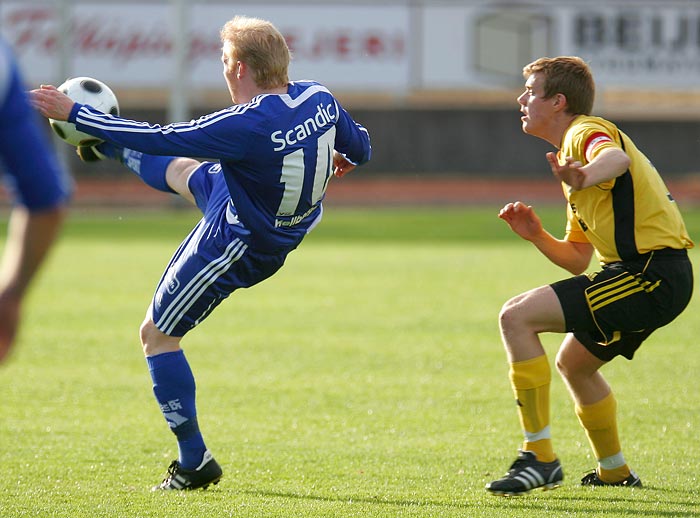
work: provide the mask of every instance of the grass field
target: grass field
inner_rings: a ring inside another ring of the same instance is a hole
[[[554,374],[552,390],[553,435],[567,477],[561,489],[508,499],[489,496],[482,487],[507,469],[522,441],[496,322],[501,303],[516,293],[565,276],[495,218],[497,208],[388,210],[329,209],[323,222],[272,280],[234,295],[183,342],[198,381],[200,423],[209,446],[226,471],[221,484],[205,492],[151,493],[178,449],[159,412],[138,341],[138,327],[165,262],[197,217],[189,211],[143,214],[74,212],[60,243],[30,294],[20,344],[10,362],[0,368],[0,517],[42,517],[420,517],[687,517],[700,515],[700,485],[697,466],[700,455],[697,374],[700,370],[698,298],[675,323],[651,336],[632,363],[619,359],[604,368],[618,398],[624,453],[647,487],[641,490],[579,487],[579,478],[595,465],[560,378]],[[552,230],[562,226],[560,207],[541,214]],[[692,235],[700,237],[700,211],[687,214]],[[560,337],[546,335],[545,344],[552,360]]]

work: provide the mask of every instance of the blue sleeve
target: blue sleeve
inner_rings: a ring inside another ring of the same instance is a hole
[[[39,124],[39,117],[29,103],[17,65],[8,47],[0,43],[0,162],[0,170],[4,171],[8,187],[17,203],[25,206],[30,210],[35,211],[53,208],[64,203],[70,195],[71,183],[67,174],[60,166],[56,155],[46,134]]]
[[[348,113],[336,102],[339,115],[335,130],[337,131],[335,149],[346,157],[351,162],[356,165],[360,165],[370,160],[371,156],[371,145],[368,131],[358,123],[354,121]]]
[[[189,122],[175,123],[164,126],[125,119],[100,112],[89,106],[75,103],[68,120],[74,123],[78,129],[119,146],[154,155],[159,155],[202,158],[202,157],[237,160],[246,154],[250,132],[237,130],[242,123],[237,116],[237,108],[216,112]]]

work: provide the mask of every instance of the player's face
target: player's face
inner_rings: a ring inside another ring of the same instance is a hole
[[[520,110],[523,115],[521,118],[523,131],[528,134],[544,138],[547,136],[547,130],[550,124],[552,117],[555,112],[553,104],[556,100],[555,97],[547,99],[544,95],[544,79],[539,73],[533,73],[527,80],[525,86],[525,91],[516,99],[520,106]]]

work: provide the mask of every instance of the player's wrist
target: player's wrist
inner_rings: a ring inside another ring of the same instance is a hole
[[[80,103],[76,102],[74,102],[70,112],[68,116],[67,121],[72,123],[75,124],[77,117],[78,113],[80,110],[84,105]]]

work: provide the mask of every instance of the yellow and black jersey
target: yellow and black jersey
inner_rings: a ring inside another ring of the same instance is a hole
[[[658,172],[644,154],[635,146],[633,142],[612,123],[602,118],[582,115],[575,119],[564,134],[558,156],[560,160],[571,156],[585,165],[604,149],[611,147],[622,148],[632,161],[626,172],[612,180],[577,191],[571,191],[568,185],[562,184],[568,202],[566,239],[575,242],[591,242],[602,264],[633,259],[641,254],[664,248],[685,249],[694,247],[679,210]]]

